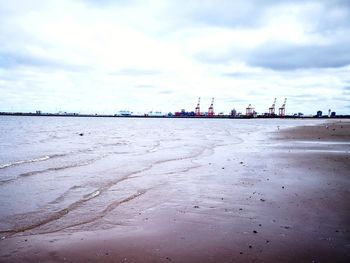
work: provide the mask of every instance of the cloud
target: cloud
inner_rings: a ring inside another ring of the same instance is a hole
[[[41,56],[37,56],[29,53],[15,52],[0,52],[0,68],[4,68],[6,69],[20,67],[32,67],[48,69],[58,69],[72,71],[77,71],[88,70],[89,68],[88,66],[84,65],[73,64],[57,59],[50,58]]]
[[[156,75],[161,74],[161,72],[157,70],[148,69],[132,68],[124,68],[126,69],[121,69],[117,71],[110,73],[112,75],[118,75],[135,76],[152,75]]]
[[[329,104],[338,112],[345,111],[347,103],[338,99],[349,85],[349,51],[350,41],[349,2],[344,0],[289,0],[283,1],[261,0],[234,1],[186,0],[173,1],[103,0],[49,0],[45,1],[33,0],[0,0],[0,83],[1,97],[0,110],[13,109],[40,109],[44,111],[65,110],[101,112],[114,112],[122,108],[141,112],[156,108],[165,112],[193,108],[199,96],[209,105],[211,97],[215,97],[215,111],[230,111],[233,105],[240,112],[251,102],[259,112],[269,107],[276,96],[279,100],[288,96],[287,111],[295,112],[303,111],[300,106],[311,112],[322,107],[323,102]],[[311,106],[307,104],[312,96],[316,97]]]
[[[350,40],[348,44],[342,43],[326,46],[316,45],[298,45],[286,43],[268,43],[251,52],[247,58],[247,63],[254,67],[261,67],[276,70],[291,70],[303,68],[337,68],[346,66],[350,64]]]
[[[172,94],[175,92],[171,90],[163,90],[165,91],[160,91],[159,94],[168,95],[168,94]]]
[[[153,89],[157,87],[153,85],[141,84],[140,85],[136,85],[135,88],[144,89]]]

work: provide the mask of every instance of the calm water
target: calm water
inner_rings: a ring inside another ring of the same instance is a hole
[[[266,138],[279,127],[283,128],[300,125],[320,123],[316,120],[241,120],[187,119],[143,119],[121,118],[77,118],[55,117],[24,117],[0,116],[0,234],[4,236],[24,231],[39,233],[53,232],[90,223],[102,217],[116,206],[116,201],[121,202],[142,194],[165,179],[157,180],[156,173],[133,188],[119,187],[119,183],[127,179],[141,177],[151,169],[159,174],[170,174],[178,169],[189,169],[200,164],[195,162],[220,145],[231,144],[233,153],[242,154],[257,151],[270,150]]]

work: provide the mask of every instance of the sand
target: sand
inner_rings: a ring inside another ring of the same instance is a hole
[[[211,153],[203,156],[194,162],[192,167],[182,171],[180,166],[175,172],[169,173],[169,163],[144,173],[144,179],[156,174],[168,180],[167,185],[153,189],[146,189],[130,198],[118,203],[110,214],[87,226],[85,230],[73,228],[46,234],[19,233],[0,240],[0,262],[350,262],[350,153],[350,122],[343,121],[307,127],[300,127],[284,130],[276,130],[264,143],[274,150],[264,151],[259,148],[233,156],[230,150],[235,146],[222,144]]]

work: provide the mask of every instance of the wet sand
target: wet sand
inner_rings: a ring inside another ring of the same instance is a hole
[[[135,180],[126,180],[122,182],[124,188],[142,189],[130,196],[115,202],[108,213],[89,223],[50,233],[32,234],[28,231],[5,237],[0,243],[0,262],[350,262],[350,256],[350,153],[350,122],[328,123],[316,126],[277,130],[264,139],[264,145],[271,150],[251,147],[232,154],[232,144],[221,143],[214,149],[208,149],[195,159],[179,160],[169,163],[160,163],[155,167],[135,176]],[[162,187],[149,187],[151,180],[165,182]]]

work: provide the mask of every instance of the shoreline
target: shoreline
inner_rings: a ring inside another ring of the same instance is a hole
[[[162,118],[171,119],[235,119],[239,120],[246,119],[304,119],[335,120],[338,119],[350,119],[350,115],[339,115],[332,117],[324,116],[320,117],[314,116],[301,116],[303,117],[289,115],[283,116],[269,116],[259,115],[256,117],[243,115],[237,116],[226,115],[222,115],[204,116],[206,115],[198,116],[181,116],[183,115],[178,116],[172,115],[173,116],[164,115],[160,116],[144,115],[129,115],[125,116],[121,115],[95,114],[80,114],[76,113],[72,114],[64,114],[44,113],[40,114],[34,113],[14,113],[0,112],[0,116],[22,116],[45,117],[80,117],[85,118],[89,117],[96,118],[141,118],[164,119]]]
[[[264,145],[247,145],[247,152],[239,151],[232,155],[232,145],[219,144],[213,151],[193,160],[197,165],[182,172],[175,172],[171,178],[166,173],[174,169],[169,163],[143,174],[140,182],[151,180],[157,172],[165,180],[164,187],[152,188],[143,195],[121,204],[110,214],[82,228],[76,227],[47,234],[39,234],[23,233],[1,240],[0,262],[207,262],[348,262],[350,258],[350,200],[348,171],[350,170],[350,155],[346,152],[349,148],[349,144],[330,144],[326,142],[350,142],[350,122],[339,122],[310,126],[303,126],[277,131],[267,139]],[[296,143],[303,140],[310,143]],[[132,183],[125,181],[125,187]],[[327,143],[314,145],[320,141]]]

